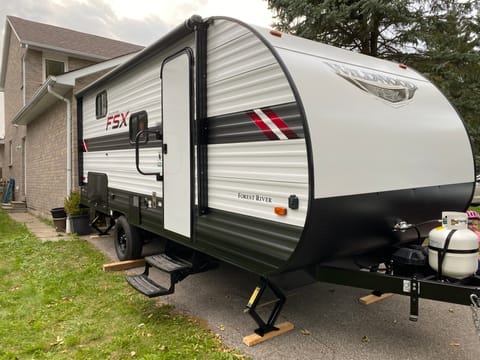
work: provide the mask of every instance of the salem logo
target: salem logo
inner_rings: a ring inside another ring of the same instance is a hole
[[[128,110],[126,113],[120,113],[113,115],[108,116],[106,122],[106,132],[109,128],[114,129],[120,128],[123,126],[127,127],[127,119],[129,114]]]
[[[362,90],[389,102],[394,104],[401,105],[407,101],[412,99],[415,93],[418,88],[411,82],[397,78],[382,74],[370,72],[360,69],[338,64],[326,63],[330,68],[334,70],[337,75],[348,81]]]

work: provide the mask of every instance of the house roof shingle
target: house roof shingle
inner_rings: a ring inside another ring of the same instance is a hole
[[[36,22],[12,16],[6,17],[2,57],[2,61],[0,69],[0,91],[4,91],[6,68],[10,38],[10,34],[13,32],[21,44],[27,45],[31,48],[43,50],[49,50],[63,53],[84,59],[92,60],[96,62],[110,59],[140,51],[144,48],[143,46],[106,38],[73,30]]]
[[[36,47],[49,48],[70,53],[82,54],[100,59],[108,59],[116,57],[141,50],[142,46],[85,33],[55,26],[36,22],[12,16],[7,16],[7,20],[11,25],[20,42],[28,44]]]

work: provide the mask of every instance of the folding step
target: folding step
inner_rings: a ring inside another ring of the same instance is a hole
[[[127,276],[126,280],[131,286],[141,293],[149,297],[154,297],[168,295],[174,292],[176,283],[182,280],[191,273],[192,268],[192,264],[182,259],[172,258],[165,254],[159,254],[151,256],[145,257],[146,264],[144,274]],[[170,274],[170,286],[167,288],[160,285],[150,278],[149,277],[149,273],[150,267],[154,267],[163,272]]]
[[[181,259],[174,259],[165,254],[161,253],[163,254],[158,254],[150,256],[145,257],[145,261],[152,266],[164,272],[168,273],[172,273],[177,271],[188,270],[192,269],[192,264],[189,263]]]
[[[174,292],[169,289],[167,289],[158,284],[147,276],[149,275],[141,274],[139,275],[131,275],[126,277],[127,282],[134,288],[141,293],[149,297],[154,297],[168,295]]]

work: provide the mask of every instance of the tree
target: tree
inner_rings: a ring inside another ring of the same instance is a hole
[[[276,13],[275,17],[276,21],[275,27],[282,31],[288,32],[303,37],[378,57],[392,57],[399,53],[404,45],[410,41],[408,30],[415,26],[419,11],[412,6],[412,0],[277,0],[268,0],[268,6]]]
[[[407,63],[422,73],[437,85],[462,115],[472,140],[475,155],[480,156],[480,42],[479,1],[435,0],[423,1],[419,9],[423,16],[419,20],[415,35],[417,47],[415,52],[402,54],[402,61]]]

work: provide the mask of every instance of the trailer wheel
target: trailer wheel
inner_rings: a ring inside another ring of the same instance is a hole
[[[142,243],[138,228],[134,226],[129,224],[125,216],[120,216],[117,220],[115,225],[114,236],[114,241],[115,249],[117,256],[120,261],[137,259],[141,257],[142,249]]]

